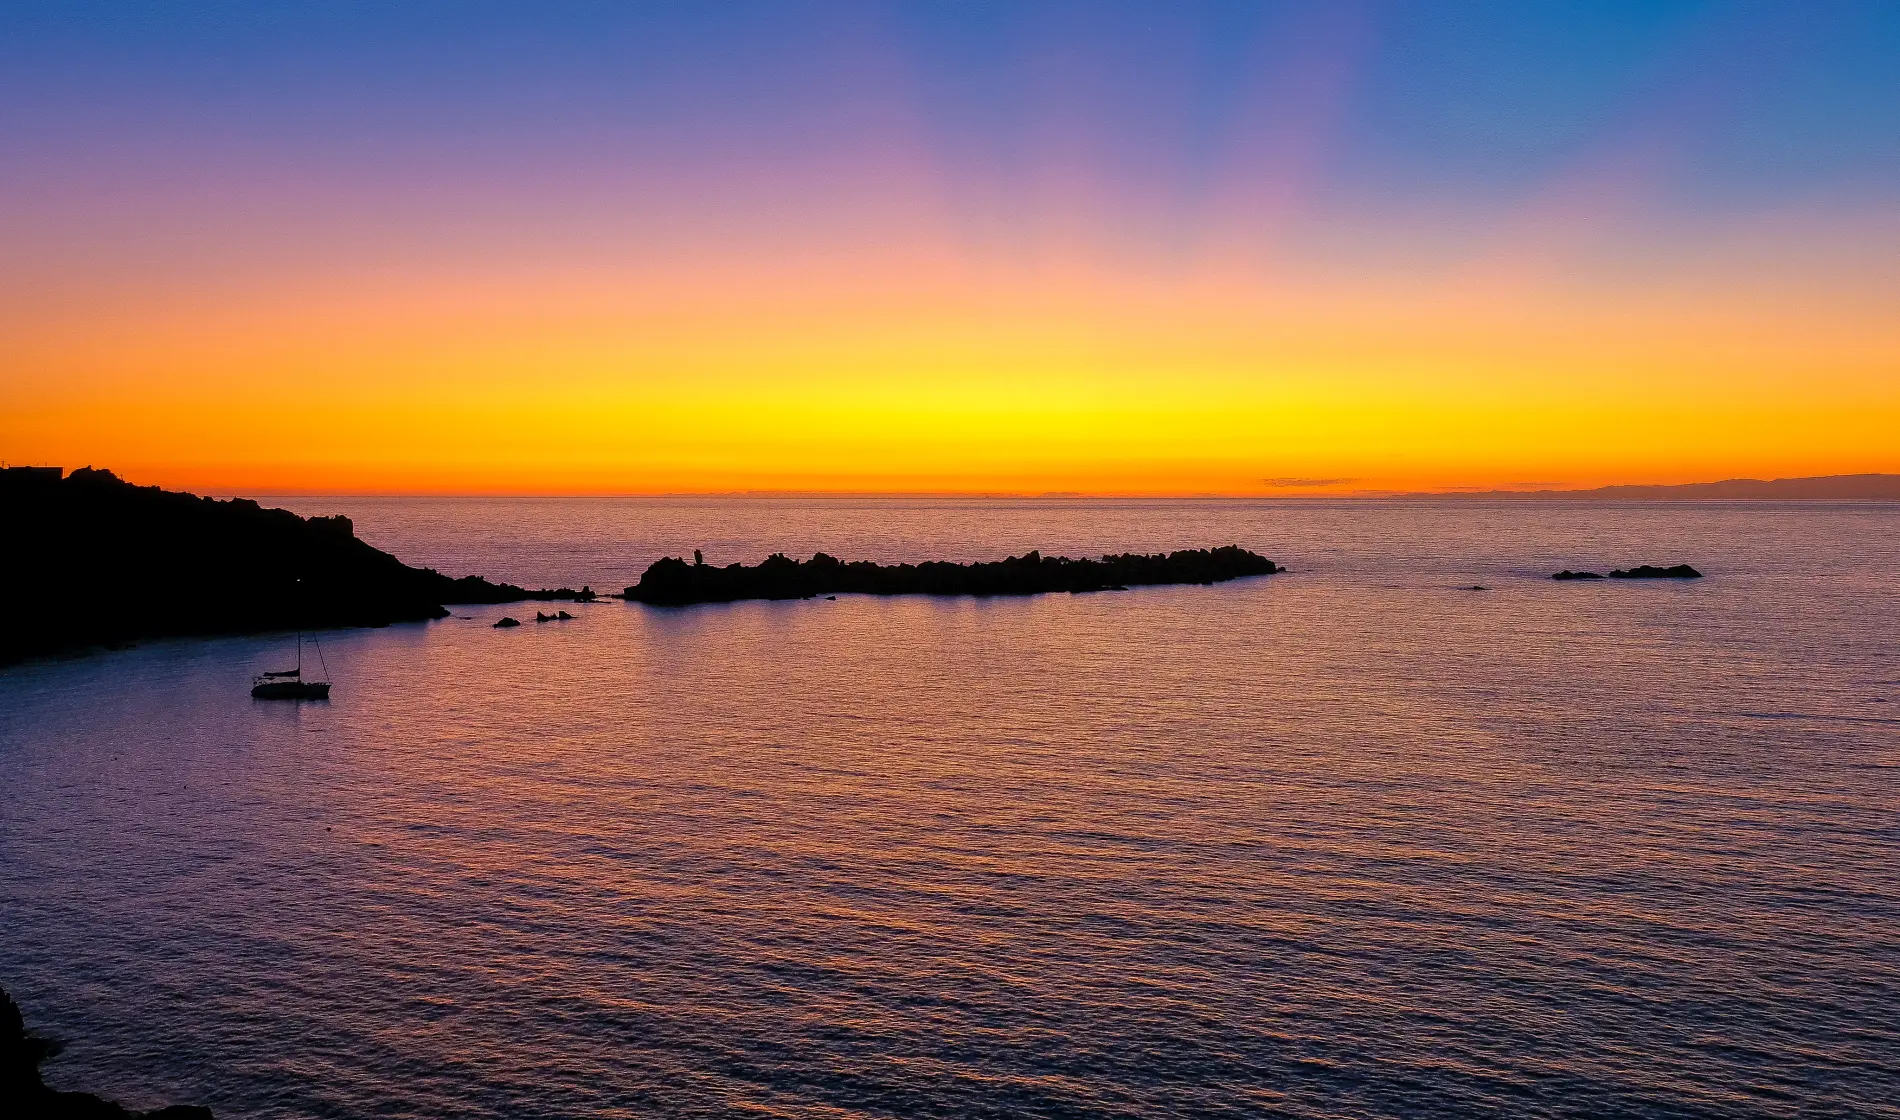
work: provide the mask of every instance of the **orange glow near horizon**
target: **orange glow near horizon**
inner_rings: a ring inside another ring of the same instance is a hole
[[[689,264],[680,260],[630,272],[568,273],[521,264],[469,278],[397,272],[369,291],[347,282],[250,283],[245,276],[180,297],[144,292],[103,314],[46,299],[4,317],[10,364],[0,438],[11,461],[110,466],[139,480],[201,490],[656,493],[750,490],[1180,494],[1589,485],[1900,470],[1900,322],[1848,264],[1821,261],[1798,300],[1778,273],[1753,281],[1614,276],[1592,287],[1464,273],[1323,279],[1212,267],[1156,275],[1099,266],[977,261],[941,253]]]
[[[780,24],[644,13],[601,31],[547,17],[545,55],[515,50],[520,32],[492,27],[461,45],[390,40],[418,69],[367,63],[371,26],[326,41],[265,19],[235,40],[201,28],[126,56],[60,39],[77,62],[0,74],[34,112],[1,110],[0,460],[107,467],[136,480],[198,490],[571,493],[790,491],[1241,495],[1659,483],[1900,470],[1900,200],[1885,175],[1888,71],[1861,59],[1855,88],[1759,84],[1755,51],[1796,48],[1781,19],[1690,8],[1613,27],[1587,12],[1494,14],[1503,28],[1409,21],[1404,12],[1290,5],[1244,30],[1169,11],[994,27],[971,14],[915,13],[921,23],[807,13]],[[1545,74],[1537,109],[1500,105],[1467,88],[1480,61],[1498,82]],[[1787,62],[1834,80],[1848,63],[1818,54]],[[1787,123],[1861,111],[1837,136]],[[270,78],[282,57],[308,63],[297,83]],[[1610,37],[1600,55],[1572,55],[1581,33]],[[1231,33],[1237,53],[1223,64],[1203,48]],[[1757,111],[1774,94],[1788,118]]]

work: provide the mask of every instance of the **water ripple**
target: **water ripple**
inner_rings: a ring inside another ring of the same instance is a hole
[[[749,560],[782,547],[898,560],[1242,542],[1293,564],[1299,574],[1233,586],[995,602],[859,599],[663,611],[598,603],[562,629],[491,630],[497,612],[324,639],[339,690],[328,705],[252,705],[243,685],[277,639],[182,642],[0,672],[0,981],[71,1047],[48,1072],[142,1106],[196,1099],[231,1117],[941,1117],[1899,1116],[1900,1084],[1900,720],[1891,717],[1900,628],[1900,512],[1890,507],[1549,508],[1212,503],[366,502],[348,511],[368,537],[421,561],[530,583],[615,585],[663,550]],[[1562,566],[1706,557],[1700,585],[1559,586],[1539,577]]]

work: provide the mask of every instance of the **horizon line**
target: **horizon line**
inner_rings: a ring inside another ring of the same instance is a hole
[[[1891,479],[1900,494],[1900,472],[1876,471],[1820,475],[1760,477],[1732,476],[1715,480],[1669,483],[1642,482],[1566,488],[1548,486],[1512,488],[1472,485],[1422,489],[1372,488],[1330,489],[1319,486],[1284,486],[1253,490],[1213,491],[944,489],[796,488],[755,487],[740,489],[662,490],[398,489],[306,486],[238,488],[227,485],[204,486],[183,491],[217,499],[268,497],[620,499],[866,500],[871,499],[1037,501],[1221,501],[1459,499],[1518,500],[1549,497],[1574,498],[1598,494],[1610,499],[1636,492],[1686,492],[1734,486],[1774,486]],[[0,460],[0,470],[61,470],[64,478],[73,471],[48,464],[26,464]],[[1871,500],[1864,496],[1822,497],[1799,500]],[[1745,497],[1710,497],[1702,500],[1762,500]],[[134,481],[113,468],[102,468],[129,482]]]

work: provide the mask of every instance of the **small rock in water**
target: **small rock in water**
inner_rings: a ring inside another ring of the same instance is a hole
[[[558,612],[558,616],[553,616],[558,620],[571,620],[575,617],[565,610]]]
[[[1567,569],[1554,574],[1550,578],[1554,580],[1564,581],[1577,580],[1600,580],[1606,577],[1598,573],[1586,571],[1572,571]]]
[[[1688,564],[1679,564],[1671,567],[1644,565],[1625,570],[1613,570],[1610,574],[1611,578],[1627,579],[1665,578],[1676,579],[1693,579],[1702,577],[1702,573]]]
[[[505,616],[494,624],[494,628],[507,628],[521,626],[520,620]]]

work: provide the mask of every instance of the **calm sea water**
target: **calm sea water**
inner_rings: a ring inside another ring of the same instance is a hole
[[[1028,502],[393,500],[287,499],[303,512],[348,512],[363,537],[414,562],[533,584],[626,585],[656,556],[702,548],[715,563],[821,548],[849,558],[925,559],[1243,544],[1292,566],[1292,574],[1216,586],[996,601],[852,598],[659,610],[613,602],[575,609],[575,622],[492,630],[505,606],[433,623],[322,635],[336,694],[327,705],[253,703],[247,678],[286,659],[286,637],[185,641],[0,670],[0,977],[38,1025],[70,1041],[51,1077],[140,1104],[207,1102],[223,1117],[1900,1116],[1900,506],[1636,506]],[[1699,583],[1554,584],[1555,568],[1681,561],[1710,573]]]

